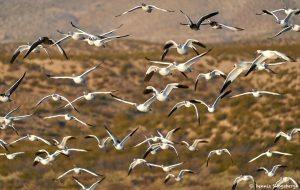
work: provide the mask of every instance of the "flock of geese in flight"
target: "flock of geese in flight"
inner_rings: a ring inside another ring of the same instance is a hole
[[[217,77],[221,77],[225,79],[224,84],[220,90],[220,94],[211,105],[205,101],[197,99],[184,100],[175,104],[173,108],[169,111],[168,117],[175,114],[176,110],[184,108],[194,108],[197,122],[200,126],[200,119],[197,105],[203,105],[208,111],[212,113],[216,111],[217,107],[223,99],[229,97],[231,90],[226,90],[241,74],[248,75],[254,71],[266,71],[271,73],[275,73],[272,68],[275,66],[296,61],[294,59],[281,52],[270,50],[257,50],[258,56],[252,61],[243,61],[234,65],[234,67],[227,75],[222,71],[216,69],[206,73],[201,73],[196,77],[194,89],[196,92],[199,81],[207,81]],[[149,82],[155,73],[164,76],[172,75],[175,72],[179,72],[185,76],[192,71],[192,66],[198,62],[212,50],[210,49],[200,54],[198,48],[206,49],[205,45],[197,40],[193,39],[187,39],[185,43],[180,44],[172,40],[167,41],[164,46],[161,58],[157,61],[146,58],[153,65],[148,68],[145,75],[144,81]],[[67,59],[69,59],[61,44],[69,39],[86,42],[97,47],[105,47],[111,41],[130,36],[128,35],[119,36],[112,34],[123,26],[121,25],[117,28],[99,35],[87,32],[70,22],[75,31],[65,32],[57,30],[63,37],[58,40],[54,40],[47,37],[41,37],[31,44],[23,45],[19,46],[14,53],[10,61],[12,63],[24,52],[23,59],[27,58],[31,53],[38,53],[43,51],[49,56],[47,49],[53,46]],[[195,174],[196,172],[190,169],[181,169],[178,174],[171,173],[171,171],[184,165],[183,162],[175,163],[171,165],[163,165],[148,162],[146,159],[149,155],[156,155],[161,151],[169,149],[174,151],[178,158],[179,155],[176,146],[179,143],[174,142],[171,137],[179,128],[169,131],[166,136],[157,130],[157,134],[150,137],[145,136],[145,140],[137,144],[135,148],[146,144],[148,147],[143,157],[134,159],[129,166],[128,175],[132,173],[136,167],[144,165],[150,168],[159,168],[166,173],[164,184],[173,179],[178,182],[183,180],[185,174]],[[90,92],[83,92],[83,95],[72,101],[65,97],[59,94],[51,94],[41,98],[34,107],[36,108],[48,101],[61,101],[66,103],[65,107],[69,106],[77,112],[79,112],[74,105],[76,101],[83,100],[92,101],[97,95],[109,95],[116,101],[133,106],[140,112],[148,112],[152,111],[151,105],[155,102],[163,102],[168,101],[172,91],[189,88],[188,86],[178,83],[170,83],[162,90],[156,88],[152,86],[147,86],[143,93],[152,95],[145,102],[139,103],[125,100],[115,95],[114,91],[100,92],[102,91]],[[12,160],[27,153],[21,152],[9,153],[8,148],[22,141],[39,141],[49,146],[54,146],[58,149],[53,153],[43,149],[37,151],[32,165],[36,166],[39,164],[44,165],[48,165],[55,161],[58,156],[68,156],[73,152],[88,152],[88,150],[68,147],[66,142],[76,138],[73,136],[66,136],[60,141],[54,139],[48,140],[32,134],[28,134],[9,143],[0,139],[0,146],[8,152],[0,155]],[[270,15],[275,18],[275,23],[279,24],[282,29],[273,38],[291,30],[298,32],[300,31],[300,26],[289,22],[292,17],[296,16],[300,13],[300,9],[289,9],[270,10],[264,10],[256,15]],[[219,12],[213,12],[203,16],[198,20],[192,20],[187,14],[180,10],[180,12],[187,21],[179,24],[197,31],[206,26],[209,26],[214,29],[225,29],[237,32],[244,29],[227,25],[214,21],[213,17],[219,14]],[[103,128],[107,133],[107,138],[101,139],[94,135],[87,135],[85,139],[92,139],[96,141],[99,148],[104,150],[111,142],[117,151],[122,151],[130,138],[137,132],[139,127],[130,132],[123,138],[116,138],[115,131],[111,131],[107,125]],[[60,180],[70,174],[78,174],[85,172],[93,176],[100,177],[95,183],[88,187],[84,186],[77,178],[73,176],[74,182],[78,184],[83,190],[92,190],[105,179],[105,176],[84,168],[75,166],[58,176],[55,180]],[[1,129],[11,128],[18,134],[17,130],[14,126],[14,121],[25,120],[34,114],[27,115],[15,116],[15,112],[19,109],[19,107],[12,110],[2,117],[0,117]],[[83,73],[74,74],[71,76],[58,76],[46,75],[52,80],[71,80],[76,84],[85,85],[87,76],[101,65],[97,65],[89,69]],[[181,55],[188,54],[190,49],[194,51],[196,55],[192,58],[182,63],[163,61],[171,49],[176,49],[177,53]],[[5,103],[13,101],[11,96],[22,82],[27,74],[25,72],[8,90],[0,95],[0,101]],[[143,4],[135,7],[116,16],[119,17],[140,9],[148,13],[155,11],[160,11],[168,13],[175,11],[163,9],[153,5]],[[231,98],[240,98],[251,95],[256,98],[266,95],[273,96],[280,96],[279,93],[253,89],[252,91],[242,93],[231,96]],[[229,150],[225,148],[209,151],[206,163],[207,168],[212,157],[227,155],[233,163],[232,155]],[[67,122],[72,120],[79,123],[84,126],[92,126],[67,112],[66,114],[47,116],[42,119],[62,118]],[[258,159],[265,157],[269,158],[276,155],[287,156],[292,156],[292,154],[273,150],[267,150],[249,161],[249,163],[253,162]],[[209,143],[204,139],[195,139],[190,143],[184,140],[180,143],[192,152],[198,150],[198,145],[204,143]],[[242,174],[234,180],[232,188],[234,190],[241,181],[251,181],[256,189],[256,180],[252,175],[246,174]],[[281,138],[291,141],[293,136],[300,131],[299,127],[294,129],[288,133],[281,132],[275,137],[274,144]],[[299,185],[296,180],[291,177],[282,177],[273,187],[274,190],[280,188],[281,184],[292,183],[296,189]],[[284,165],[279,164],[274,166],[271,170],[261,167],[256,170],[259,172],[263,172],[270,177],[274,177],[278,169],[288,167]],[[283,62],[271,63],[266,63],[267,60],[276,60],[281,58]],[[286,17],[282,19],[277,16],[278,11],[286,14]]]

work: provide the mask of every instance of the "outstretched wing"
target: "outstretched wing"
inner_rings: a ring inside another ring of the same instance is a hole
[[[15,91],[22,81],[26,74],[26,72],[25,72],[22,77],[17,80],[5,93],[6,96],[11,96],[11,94]]]
[[[129,10],[124,12],[120,14],[115,16],[116,17],[118,17],[128,13],[136,10],[142,8],[142,6],[137,6],[135,7],[134,7],[130,9]]]

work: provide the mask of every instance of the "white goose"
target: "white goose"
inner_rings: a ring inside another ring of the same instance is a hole
[[[271,15],[275,18],[277,24],[278,24],[283,28],[288,27],[289,23],[289,20],[295,15],[296,15],[300,14],[300,9],[296,10],[292,10],[288,13],[284,19],[279,19],[277,15],[273,12],[271,12],[267,10],[263,10],[263,14],[264,13]]]
[[[55,160],[57,156],[58,156],[63,153],[59,150],[56,151],[52,154],[51,155],[48,151],[44,150],[39,150],[36,154],[38,155],[47,153],[46,154],[48,155],[44,158],[40,157],[41,156],[36,156],[34,160],[33,165],[34,166],[38,165],[39,163],[43,165],[47,165],[52,163],[51,162]]]
[[[300,184],[294,179],[290,177],[281,177],[280,180],[278,180],[275,184],[273,188],[273,190],[280,189],[281,189],[282,184],[285,183],[289,183],[289,182],[293,184],[293,189],[295,188],[299,188],[300,186]]]
[[[51,98],[52,100],[56,102],[62,100],[66,102],[71,105],[72,109],[73,109],[78,112],[78,111],[71,103],[68,99],[61,95],[54,93],[55,94],[51,94],[44,97],[38,101],[34,107],[37,107],[38,106],[45,101]]]
[[[69,79],[73,80],[75,84],[83,84],[85,83],[85,79],[89,73],[90,73],[99,67],[101,65],[97,65],[97,66],[91,68],[86,71],[80,75],[71,74],[73,75],[71,76],[56,76],[46,75],[50,78],[55,79]]]
[[[224,148],[226,149],[220,149],[214,150],[209,152],[206,163],[206,166],[208,166],[208,163],[210,159],[213,155],[217,155],[219,156],[226,153],[227,154],[228,154],[230,158],[232,163],[233,163],[233,161],[231,157],[231,154],[228,149]]]
[[[261,167],[256,170],[258,172],[264,171],[267,176],[270,177],[274,177],[276,173],[277,169],[281,168],[285,168],[288,166],[282,165],[277,165],[273,166],[273,167],[270,171],[265,168],[266,167]]]
[[[17,48],[13,54],[11,59],[10,61],[11,65],[22,52],[27,51],[30,49],[31,45],[27,44],[28,45],[21,45]],[[43,47],[43,45],[39,45],[35,48],[34,48],[32,52],[36,53],[40,53],[42,49],[43,50],[44,50],[47,55],[51,61],[52,62],[51,58],[46,48]]]
[[[199,143],[208,143],[208,141],[204,139],[195,139],[193,143],[191,145],[187,142],[185,141],[181,141],[181,144],[186,146],[188,149],[188,150],[194,152],[192,151],[197,151],[198,149],[198,147],[197,147]]]
[[[300,32],[300,25],[294,24],[291,25],[286,27],[280,31],[272,37],[270,37],[270,39],[274,38],[282,34],[291,30],[291,31]]]
[[[150,66],[147,70],[144,78],[144,82],[149,82],[150,80],[154,74],[155,73],[157,73],[162,76],[167,76],[172,75],[172,70],[177,69],[171,64],[166,67]],[[151,60],[150,62],[152,62]]]
[[[154,9],[159,10],[165,12],[173,12],[175,11],[163,9],[158,7],[154,5],[148,5],[144,3],[141,4],[141,5],[133,7],[134,8],[129,9],[129,10],[124,12],[120,14],[115,16],[116,17],[117,17],[127,14],[127,13],[132,12],[138,9],[142,9],[144,11],[148,13],[151,13]]]
[[[274,155],[281,155],[288,156],[292,156],[292,154],[288,153],[281,152],[277,151],[273,151],[269,150],[267,151],[263,153],[262,153],[256,157],[250,160],[249,163],[253,162],[254,161],[263,156],[266,156],[270,158],[271,157]]]
[[[286,63],[287,62],[283,62],[269,63],[262,62],[258,62],[257,61],[255,70],[260,71],[265,70],[270,73],[270,72],[274,74],[278,74],[277,73],[273,71],[270,67],[276,66],[279,65]]]
[[[66,121],[70,121],[72,120],[80,123],[85,126],[93,126],[90,124],[86,123],[82,121],[76,117],[70,114],[63,114],[59,115],[56,115],[44,117],[43,119],[50,119],[54,118],[63,117]]]
[[[157,132],[158,133],[160,137],[167,139],[169,142],[164,142],[166,143],[170,143],[171,136],[176,132],[181,129],[179,128],[181,127],[176,127],[178,128],[175,128],[169,131],[165,137],[158,129]],[[171,144],[173,144],[172,141]]]
[[[58,149],[63,150],[69,147],[66,146],[67,142],[68,141],[76,138],[73,136],[66,136],[64,137],[63,138],[61,142],[57,141],[59,140],[53,139],[52,140],[52,145],[56,146]]]
[[[75,165],[75,167],[67,171],[56,178],[56,180],[58,180],[65,176],[66,175],[72,172],[78,175],[78,174],[82,174],[80,173],[85,172],[90,174],[94,176],[103,176],[101,175],[96,173],[84,168],[76,167]]]
[[[293,137],[296,133],[300,132],[300,128],[295,128],[290,131],[291,132],[286,133],[282,132],[282,131],[277,134],[273,143],[276,144],[274,143],[278,142],[278,140],[282,137],[286,138],[287,141],[291,141]]]
[[[143,141],[134,146],[135,147],[141,146],[143,144],[147,142],[151,142],[149,141],[156,142],[160,142],[165,143],[174,144],[173,142],[162,136],[152,136],[149,138],[145,137],[147,138]]]
[[[19,116],[12,116],[13,113],[19,109],[19,107],[16,108],[7,113],[4,117],[0,117],[0,121],[3,127],[4,126],[9,126],[13,125],[14,120],[15,121],[17,121],[21,120],[26,119],[34,115],[34,114],[25,115]]]
[[[237,177],[234,181],[232,188],[232,190],[236,190],[235,189],[240,182],[245,181],[246,181],[246,182],[251,180],[252,182],[253,188],[256,189],[256,182],[253,176],[249,175],[241,175]]]
[[[0,156],[4,156],[9,160],[11,160],[15,159],[16,156],[26,153],[24,152],[18,152],[14,153],[9,153],[11,154],[5,153],[0,153]]]
[[[168,115],[169,118],[178,108],[179,108],[183,106],[188,107],[186,108],[193,107],[194,107],[196,114],[198,124],[200,125],[200,119],[197,107],[195,104],[201,103],[199,101],[195,100],[187,100],[185,101],[179,102],[176,104],[175,105],[171,110]]]
[[[288,56],[283,53],[277,51],[267,50],[257,50],[257,52],[259,55],[252,63],[251,67],[249,69],[245,75],[246,76],[251,72],[257,67],[257,64],[261,63],[268,59],[275,60],[279,58],[283,59],[283,60],[291,62],[295,62],[295,59],[292,58]]]
[[[110,94],[113,98],[114,99],[120,102],[121,102],[132,105],[133,106],[135,106],[138,111],[143,112],[147,112],[152,111],[151,104],[156,101],[156,95],[154,95],[145,102],[140,104],[138,103],[137,103],[126,101],[112,94]]]
[[[23,140],[28,140],[33,142],[34,141],[40,141],[45,143],[46,144],[51,146],[52,144],[48,141],[42,138],[35,135],[27,134],[27,135],[16,140],[8,144],[10,145],[10,146],[15,143]]]
[[[162,55],[161,60],[164,60],[165,56],[166,56],[170,49],[174,48],[176,49],[178,54],[182,55],[186,55],[188,52],[188,48],[192,48],[198,56],[199,54],[195,46],[193,45],[201,46],[199,47],[206,48],[206,46],[197,40],[192,39],[188,39],[184,44],[177,44],[175,41],[171,40],[167,41],[165,44],[163,49],[164,51]]]
[[[97,186],[98,185],[106,178],[104,177],[100,180],[99,180],[94,183],[89,187],[85,187],[78,179],[73,176],[74,181],[83,189],[81,190],[94,190]]]
[[[251,92],[247,92],[235,95],[230,98],[233,98],[238,97],[246,95],[253,95],[253,97],[257,98],[262,96],[265,95],[271,95],[278,96],[281,94],[267,91],[255,91],[253,88]]]
[[[128,176],[129,176],[134,168],[138,166],[138,165],[147,164],[147,161],[144,159],[134,159],[131,163],[128,170]]]
[[[166,166],[164,165],[160,165],[149,163],[147,163],[147,166],[151,167],[149,168],[154,167],[161,168],[164,172],[168,173],[169,172],[175,168],[183,164],[183,162],[182,162],[180,163],[179,163],[171,165]]]
[[[106,47],[106,44],[111,41],[114,40],[127,37],[131,35],[123,35],[121,36],[112,36],[106,37],[102,39],[99,39],[93,40],[93,44],[97,47]]]
[[[113,144],[116,150],[124,150],[125,143],[128,141],[131,136],[133,136],[133,134],[140,128],[137,128],[124,137],[122,141],[120,141],[113,135],[109,129],[105,126],[106,131],[109,135],[113,141]]]
[[[143,157],[144,160],[149,154],[150,153],[155,150],[156,151],[158,149],[165,150],[169,149],[173,149],[175,152],[178,158],[178,155],[179,157],[178,152],[173,144],[167,143],[163,143],[159,142],[159,143],[150,144],[152,145],[150,146],[149,147],[146,151]]]
[[[280,12],[284,12],[287,16],[288,15],[293,12],[298,12],[296,11],[300,9],[293,9],[289,8],[285,7],[287,8],[276,9],[278,10],[268,11],[274,13]],[[268,15],[268,14],[262,11],[261,13],[256,13],[256,15]]]
[[[197,103],[200,103],[207,107],[207,110],[211,113],[215,112],[216,107],[222,99],[226,97],[227,95],[231,93],[231,90],[224,92],[219,95],[212,105],[208,105],[208,104],[201,100],[194,100],[199,102]]]
[[[176,176],[173,174],[168,174],[165,178],[164,183],[166,183],[172,178],[174,178],[175,181],[179,182],[183,180],[183,177],[185,173],[195,174],[194,173],[192,170],[188,170],[184,169],[186,170],[181,170],[177,176]]]
[[[155,88],[152,86],[147,86],[143,93],[144,94],[154,93],[157,100],[163,102],[169,100],[169,95],[173,89],[182,88],[188,88],[188,86],[177,83],[171,83],[167,85],[164,89],[165,90],[159,91]]]
[[[99,148],[102,149],[107,147],[108,143],[112,140],[111,137],[108,137],[106,138],[101,141],[97,136],[93,135],[88,135],[84,137],[87,138],[85,139],[91,138],[95,139],[97,142]]]
[[[74,148],[70,148],[66,147],[66,148],[61,150],[62,154],[67,155],[67,156],[70,155],[71,152],[87,152],[90,150],[80,149]]]
[[[230,72],[227,76],[227,78],[226,78],[220,91],[221,94],[236,78],[242,73],[246,71],[251,67],[252,63],[253,62],[249,62],[243,61],[238,64],[234,64],[234,69],[230,71]]]
[[[219,22],[215,21],[207,20],[207,22],[204,22],[200,24],[203,25],[209,25],[211,28],[216,29],[228,29],[234,31],[243,31],[244,29],[237,27],[235,27],[223,24]]]
[[[207,81],[213,78],[220,76],[224,78],[225,80],[226,78],[226,74],[223,72],[219,70],[216,69],[212,71],[207,73],[201,73],[197,75],[195,82],[195,88],[194,86],[195,91],[196,91],[199,80],[203,79]]]
[[[0,96],[0,102],[4,102],[3,103],[7,102],[11,102],[13,100],[10,97],[13,93],[18,87],[24,78],[26,74],[26,72],[25,72],[22,77],[17,80],[5,93],[1,93]]]
[[[83,92],[83,94],[84,95],[80,96],[72,101],[68,104],[63,107],[66,107],[73,104],[74,103],[80,100],[84,99],[88,101],[94,100],[96,96],[96,95],[105,94],[110,94],[114,92],[112,91],[109,91],[105,92],[93,92],[87,93],[89,92]]]

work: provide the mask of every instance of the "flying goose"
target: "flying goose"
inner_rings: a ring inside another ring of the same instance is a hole
[[[295,59],[292,58],[288,56],[283,53],[277,51],[267,50],[257,50],[257,52],[259,55],[252,63],[251,67],[248,70],[245,75],[246,76],[251,72],[257,67],[257,64],[261,63],[268,59],[270,59],[274,60],[280,58],[290,62],[295,62]]]
[[[151,13],[154,9],[159,10],[165,12],[173,12],[175,11],[163,9],[158,7],[154,5],[148,5],[144,3],[141,4],[141,5],[133,7],[134,8],[129,9],[129,10],[124,12],[120,14],[115,16],[116,17],[117,17],[127,14],[127,13],[132,12],[138,9],[142,9],[144,11],[148,13]]]
[[[179,157],[178,152],[173,144],[167,143],[162,143],[161,142],[157,143],[151,144],[151,146],[149,146],[145,153],[143,157],[144,160],[149,154],[150,153],[154,150],[160,149],[163,150],[171,149],[172,148],[175,152],[178,158],[178,155]]]
[[[46,154],[48,155],[44,158],[40,157],[41,156],[36,156],[34,160],[33,165],[34,166],[38,165],[39,163],[43,165],[47,165],[52,163],[51,162],[55,160],[57,156],[58,156],[63,153],[62,152],[61,150],[57,150],[52,154],[51,155],[48,151],[44,150],[40,150],[35,154],[38,155],[42,154]],[[65,156],[67,156],[66,154]]]
[[[149,168],[154,167],[161,168],[164,172],[168,173],[169,172],[175,168],[183,164],[183,162],[182,162],[180,163],[179,163],[171,165],[166,166],[164,165],[160,165],[149,163],[147,163],[147,166],[151,167]]]
[[[22,81],[26,74],[26,72],[25,72],[22,77],[17,80],[5,93],[0,94],[0,101],[4,103],[6,102],[10,102],[12,101],[10,97],[12,94],[18,87]]]
[[[226,78],[226,74],[219,70],[216,69],[212,71],[207,73],[199,73],[197,77],[196,77],[194,90],[196,91],[199,80],[203,79],[207,81],[213,78],[220,76],[224,78],[225,80]]]
[[[173,89],[182,88],[188,88],[188,86],[177,83],[171,83],[167,85],[164,89],[164,90],[159,91],[155,88],[152,86],[147,86],[143,93],[144,94],[154,93],[157,100],[163,102],[169,100],[169,95]]]
[[[145,102],[143,103],[138,104],[140,103],[138,103],[130,102],[122,99],[112,94],[110,94],[113,98],[114,99],[120,102],[121,102],[132,105],[133,106],[135,106],[138,111],[143,112],[147,112],[152,111],[151,104],[156,101],[156,95],[154,95]]]
[[[80,75],[71,74],[73,75],[71,76],[56,76],[46,75],[50,78],[55,79],[69,79],[74,80],[72,81],[76,84],[83,84],[85,83],[85,79],[89,73],[90,73],[99,67],[101,65],[96,65],[98,66],[95,66],[89,69]]]
[[[78,112],[79,112],[70,102],[67,98],[61,95],[54,93],[55,94],[51,94],[44,97],[37,102],[34,107],[37,107],[38,106],[45,101],[51,98],[54,102],[62,100],[68,103],[72,108],[73,109]]]
[[[123,38],[130,36],[131,35],[123,35],[121,36],[112,36],[106,37],[102,39],[99,39],[93,40],[94,45],[97,47],[106,47],[106,43],[107,43],[113,40]]]
[[[238,97],[246,95],[252,95],[256,98],[260,97],[264,95],[273,95],[278,96],[281,94],[267,91],[255,91],[253,88],[251,92],[247,92],[235,95],[230,98],[233,98]]]
[[[93,190],[106,178],[104,177],[101,179],[92,184],[90,187],[85,187],[78,179],[73,176],[74,181],[83,189],[81,190]]]
[[[75,28],[78,32],[83,34],[87,36],[93,40],[99,39],[103,39],[107,37],[117,30],[123,26],[123,24],[120,25],[116,28],[111,30],[111,31],[103,33],[104,34],[92,34],[84,31],[77,26],[72,22],[71,21],[71,26]],[[89,44],[92,45],[94,44]],[[83,40],[82,38],[81,40]]]
[[[252,62],[249,62],[243,61],[238,64],[234,64],[234,69],[230,71],[230,72],[227,76],[220,91],[221,94],[236,78],[242,73],[248,70],[251,66]]]
[[[161,57],[161,60],[164,60],[165,56],[166,56],[170,49],[175,48],[176,48],[178,54],[182,55],[186,55],[188,52],[188,48],[192,48],[198,56],[199,54],[199,53],[194,45],[201,46],[199,47],[206,48],[206,46],[197,40],[192,39],[188,39],[184,44],[177,44],[175,41],[171,40],[167,41],[164,46],[163,49],[163,53]]]
[[[216,107],[220,101],[224,98],[229,94],[231,93],[231,90],[224,92],[219,95],[217,99],[216,99],[212,105],[208,105],[208,104],[201,100],[194,100],[197,101],[199,103],[200,103],[207,107],[207,109],[210,113],[215,112]]]
[[[4,153],[0,153],[0,156],[4,156],[9,160],[11,160],[15,159],[16,156],[26,153],[24,152],[17,152],[13,153],[9,153],[11,154]]]
[[[138,166],[138,165],[147,164],[147,161],[144,159],[134,159],[131,163],[128,170],[128,176],[129,176],[134,168]]]
[[[297,9],[284,8],[275,10],[271,11],[267,11],[270,12],[275,13],[279,12],[283,12],[287,15],[288,15],[293,12],[295,12],[299,9]],[[267,14],[263,9],[261,13],[256,13],[256,15],[270,15],[268,14]]]
[[[66,175],[72,172],[78,175],[78,174],[82,174],[80,173],[85,172],[97,177],[98,176],[103,176],[101,175],[96,173],[84,168],[76,167],[75,165],[75,167],[67,171],[56,178],[56,180],[58,180],[65,176]]]
[[[137,147],[147,142],[153,141],[154,142],[159,142],[159,141],[163,143],[175,144],[173,142],[162,136],[152,136],[149,138],[145,137],[147,138],[143,141],[134,146],[135,147]]]
[[[0,117],[1,124],[7,126],[12,125],[13,123],[13,121],[17,121],[29,118],[29,117],[33,116],[33,114],[18,116],[12,116],[13,113],[19,109],[19,107],[16,108],[7,113],[4,117]]]
[[[66,148],[61,150],[62,154],[67,155],[67,156],[70,155],[71,152],[88,152],[89,150],[82,149],[72,148],[64,147]]]
[[[150,66],[147,70],[144,78],[144,82],[149,82],[152,77],[155,74],[153,73],[157,73],[162,76],[167,76],[172,75],[172,70],[174,70],[175,69],[172,64],[171,64],[166,67],[162,67],[154,66],[155,65]]]
[[[286,63],[288,63],[284,61],[284,62],[269,63],[261,62],[257,62],[255,68],[255,70],[260,71],[265,70],[270,73],[277,74],[277,73],[273,71],[270,67],[276,66],[279,65]]]
[[[153,150],[149,152],[153,155],[156,155],[158,152],[160,148],[160,147],[155,148],[157,149],[151,149]],[[151,145],[150,141],[148,141],[148,148],[151,147],[152,143]],[[146,135],[144,135],[145,139],[147,140],[148,139]]]
[[[70,114],[63,114],[59,115],[56,115],[44,117],[43,119],[50,119],[59,117],[63,117],[66,121],[70,121],[72,120],[80,123],[85,126],[93,126],[93,125],[86,123],[82,121],[76,117]]]
[[[27,51],[23,58],[25,59],[32,51],[40,45],[44,44],[47,45],[51,45],[55,44],[55,41],[54,40],[47,37],[39,37],[38,40],[33,43]],[[61,54],[67,59],[69,59],[63,48],[62,48],[60,44],[56,44],[56,46]]]
[[[278,180],[275,184],[273,188],[274,189],[272,190],[281,189],[282,184],[285,183],[291,182],[293,185],[293,189],[295,188],[299,188],[300,186],[300,184],[294,179],[290,177],[281,177],[280,180]]]
[[[179,23],[182,25],[187,26],[191,29],[196,31],[201,29],[200,28],[200,27],[205,20],[214,16],[220,13],[218,12],[216,12],[210,13],[204,16],[200,17],[200,19],[196,22],[198,23],[194,23],[188,15],[186,14],[181,10],[179,11],[185,16],[188,21],[188,23]]]
[[[291,141],[293,137],[293,135],[294,135],[299,132],[300,132],[300,128],[295,128],[290,131],[291,132],[286,133],[282,132],[282,131],[277,134],[273,143],[274,143],[274,144],[278,142],[278,140],[282,137],[286,138],[287,141]]]
[[[181,170],[177,176],[176,176],[173,174],[168,174],[165,178],[164,182],[165,184],[172,178],[174,178],[176,182],[177,181],[178,182],[183,180],[183,177],[185,173],[195,174],[194,173],[192,170],[183,169],[185,170]]]
[[[237,177],[234,181],[232,188],[232,190],[236,190],[235,189],[239,183],[243,181],[247,181],[251,180],[252,182],[252,186],[253,184],[252,188],[256,189],[256,182],[254,178],[252,177],[254,176],[248,175],[241,175]]]
[[[64,137],[63,138],[61,142],[57,141],[59,140],[53,139],[52,140],[52,145],[57,147],[58,149],[62,150],[68,148],[66,145],[67,144],[67,140],[68,141],[76,138],[73,136],[66,136]]]
[[[66,107],[70,105],[71,105],[79,100],[84,99],[88,101],[94,100],[96,95],[105,94],[110,94],[114,92],[112,91],[108,91],[106,92],[93,92],[87,93],[89,92],[83,92],[83,95],[78,97],[79,98],[77,98],[70,102],[71,103],[64,106],[65,107]]]
[[[107,147],[108,143],[112,140],[111,137],[108,137],[106,138],[101,141],[97,136],[93,135],[88,135],[84,137],[87,138],[85,139],[91,138],[95,139],[97,142],[99,148],[102,149]]]
[[[209,25],[211,28],[216,29],[228,29],[234,31],[243,31],[244,29],[237,27],[229,26],[216,21],[212,21],[208,19],[207,22],[201,23],[201,25]]]
[[[258,172],[264,171],[267,176],[270,177],[274,177],[278,168],[285,168],[288,166],[282,165],[277,165],[273,166],[272,170],[270,170],[270,171],[265,168],[266,167],[261,167],[256,170]]]
[[[138,127],[134,130],[124,137],[122,141],[120,141],[113,135],[109,129],[105,126],[105,129],[106,131],[109,135],[113,141],[113,144],[116,150],[124,150],[124,146],[125,144],[134,133],[139,129]]]
[[[178,128],[175,128],[169,131],[166,136],[165,136],[157,130],[157,132],[159,135],[161,137],[169,141],[169,142],[165,142],[168,143],[170,143],[170,141],[172,135],[179,130],[180,130],[180,127],[176,127]],[[173,144],[172,141],[171,144]],[[164,142],[163,140],[162,142]]]
[[[35,135],[27,134],[26,136],[19,138],[16,140],[8,144],[10,145],[10,146],[15,143],[23,140],[27,140],[28,139],[30,141],[39,141],[43,142],[48,145],[52,145],[50,142],[42,138]]]
[[[14,52],[11,58],[10,63],[12,64],[20,54],[21,53],[25,51],[29,50],[31,45],[27,44],[29,45],[22,45],[18,46],[18,47]],[[41,45],[39,45],[33,49],[32,52],[36,53],[40,53],[42,49],[43,50],[44,50],[47,55],[51,61],[52,61],[50,56],[46,48],[45,48]]]
[[[5,140],[0,139],[0,146],[7,151],[8,151],[7,146],[10,144],[4,141]]]
[[[276,16],[274,12],[271,12],[267,10],[263,10],[263,14],[264,13],[271,15],[275,18],[277,24],[278,24],[283,28],[285,28],[289,26],[289,20],[295,15],[296,15],[300,14],[300,9],[295,10],[291,11],[290,10],[289,15],[288,13],[284,19],[279,19],[278,16]]]
[[[197,151],[198,149],[197,147],[199,143],[208,143],[208,141],[204,139],[195,139],[193,143],[191,145],[187,142],[185,141],[181,141],[181,144],[186,146],[188,149],[188,150],[194,152],[192,151]]]
[[[231,154],[228,149],[224,148],[226,149],[219,149],[210,151],[207,158],[206,165],[207,167],[208,165],[208,163],[210,159],[213,155],[217,155],[219,156],[226,153],[227,154],[229,155],[232,163],[233,163],[233,161],[231,157]]]
[[[173,65],[172,71],[173,70],[175,69],[179,71],[187,78],[188,77],[184,74],[187,73],[188,73],[192,71],[191,66],[197,62],[204,56],[212,50],[210,48],[209,50],[201,54],[194,57],[183,63],[179,63],[175,62],[171,63],[165,62],[152,61],[152,63],[163,64]]]
[[[198,124],[200,125],[200,119],[197,107],[195,104],[201,103],[199,101],[195,100],[187,100],[185,101],[179,102],[176,104],[175,105],[171,110],[168,115],[169,118],[178,108],[179,108],[183,106],[187,107],[188,108],[193,106],[195,110]]]
[[[292,156],[292,154],[288,153],[281,152],[277,151],[273,151],[269,150],[267,151],[263,153],[262,153],[256,157],[250,160],[249,163],[250,163],[263,156],[272,157],[274,155],[279,155]]]
[[[293,25],[290,25],[284,28],[272,37],[270,37],[270,39],[274,38],[282,34],[291,30],[296,32],[300,32],[300,25],[295,24],[291,24]]]

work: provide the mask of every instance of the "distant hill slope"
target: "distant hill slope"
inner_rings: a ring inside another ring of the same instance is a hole
[[[183,41],[189,38],[195,38],[207,43],[216,42],[229,42],[239,40],[256,40],[263,39],[279,30],[273,20],[270,16],[258,16],[254,14],[264,9],[276,9],[284,7],[282,1],[274,0],[228,0],[224,1],[218,0],[191,0],[187,1],[171,0],[158,1],[158,0],[145,2],[149,4],[154,4],[160,7],[175,10],[175,13],[166,13],[158,11],[148,14],[139,10],[135,12],[116,18],[114,16],[133,7],[142,3],[141,1],[119,0],[110,1],[80,0],[62,0],[58,1],[44,0],[35,1],[31,0],[26,1],[22,0],[0,0],[0,42],[25,41],[32,41],[41,36],[45,36],[60,37],[56,32],[57,29],[68,31],[72,29],[68,22],[73,21],[88,31],[99,33],[124,24],[124,27],[117,33],[122,34],[131,34],[131,38],[141,40],[164,43],[167,40],[171,39]],[[192,31],[183,26],[179,25],[179,22],[185,22],[185,17],[179,12],[180,8],[194,19],[198,19],[202,15],[206,14],[213,11],[218,11],[221,13],[214,18],[225,24],[246,28],[244,32],[221,31],[205,27],[200,31]],[[300,7],[300,1],[290,0],[284,3],[291,8]],[[298,35],[290,33],[282,38]],[[295,18],[295,22],[300,19]]]

